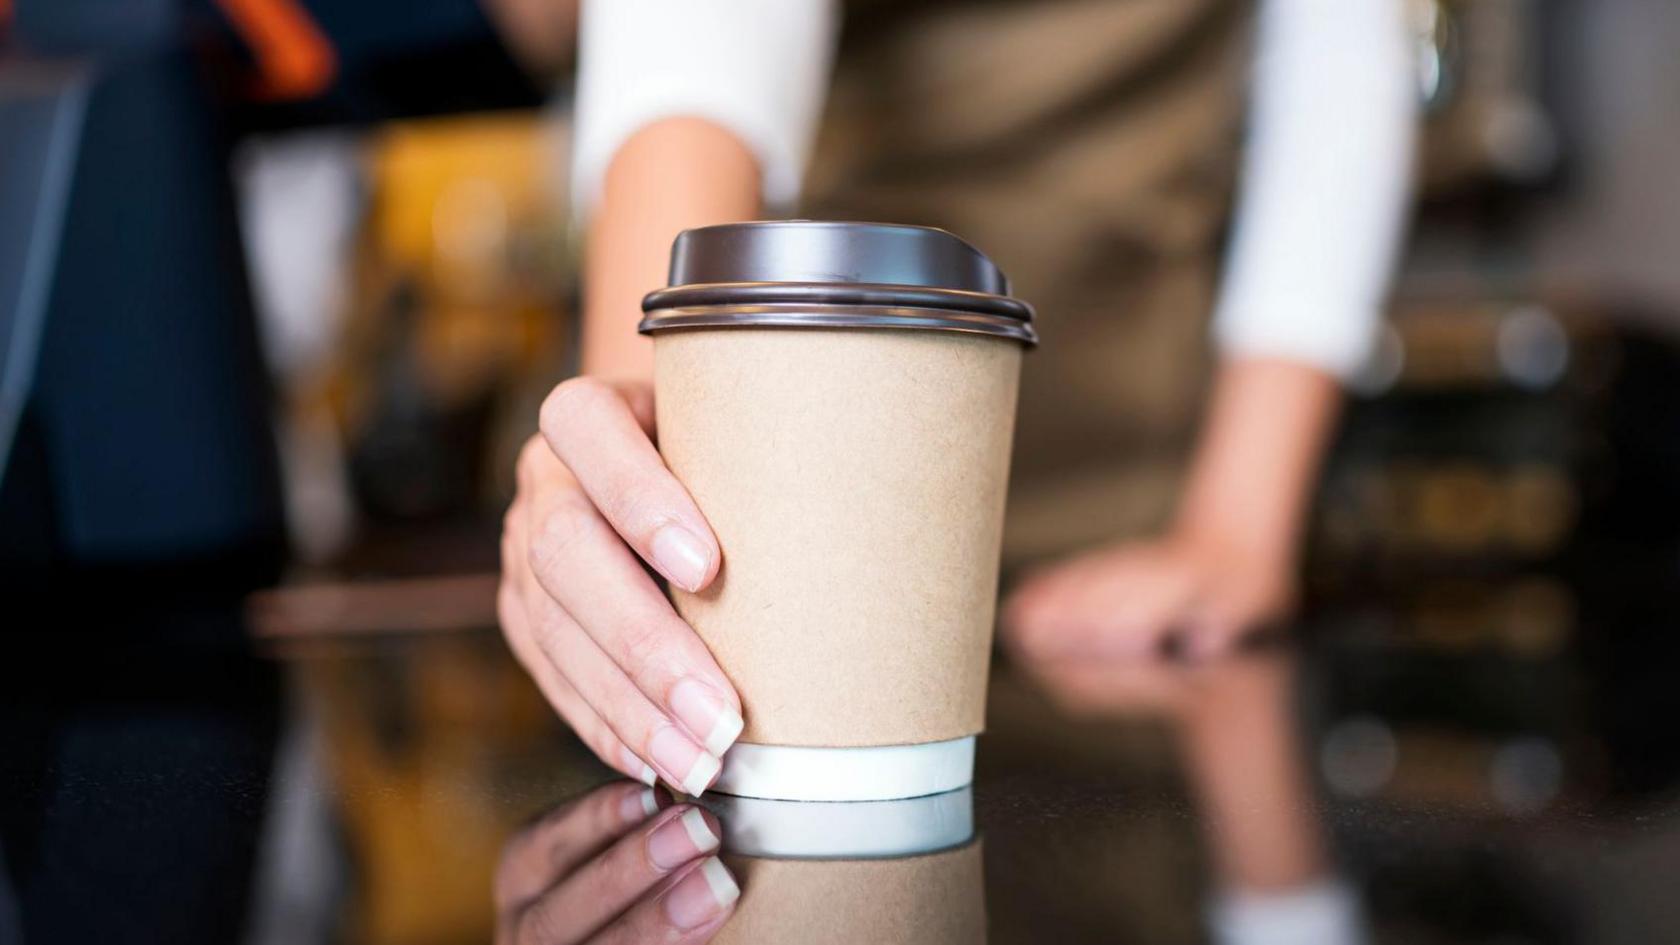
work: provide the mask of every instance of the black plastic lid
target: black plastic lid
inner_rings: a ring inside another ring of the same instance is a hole
[[[1008,278],[983,253],[946,230],[908,225],[819,221],[769,221],[719,225],[683,231],[673,244],[668,286],[644,298],[641,331],[741,325],[896,327],[979,332],[1035,344],[1030,306],[1010,296]]]
[[[754,282],[859,283],[940,288],[1008,296],[1010,287],[1003,273],[979,250],[947,231],[927,227],[871,223],[796,220],[726,224],[682,231],[672,246],[669,286]]]

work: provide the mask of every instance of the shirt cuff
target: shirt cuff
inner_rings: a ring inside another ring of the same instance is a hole
[[[1293,304],[1276,299],[1262,303],[1250,302],[1240,307],[1222,307],[1214,319],[1213,339],[1221,354],[1228,358],[1268,358],[1294,362],[1322,371],[1343,382],[1351,378],[1369,363],[1383,315],[1375,305],[1342,306],[1315,309],[1315,304],[1304,300]]]
[[[1211,941],[1217,945],[1363,945],[1369,941],[1359,898],[1351,886],[1340,880],[1326,880],[1279,893],[1226,892],[1216,895],[1208,908]]]

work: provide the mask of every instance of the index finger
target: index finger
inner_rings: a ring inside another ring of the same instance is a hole
[[[559,384],[542,405],[539,428],[555,454],[566,465],[593,504],[635,552],[674,584],[695,593],[714,579],[722,557],[714,534],[690,495],[670,472],[626,397],[607,383],[580,376]]]
[[[635,782],[617,781],[550,811],[506,843],[494,882],[494,893],[498,908],[504,911],[520,908],[670,803],[659,791]]]

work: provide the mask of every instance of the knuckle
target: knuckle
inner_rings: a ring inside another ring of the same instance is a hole
[[[594,514],[585,497],[575,491],[556,498],[552,508],[539,520],[534,534],[530,537],[527,564],[539,573],[547,573],[565,559],[579,542],[588,540],[596,531]]]
[[[525,511],[518,502],[508,508],[502,516],[500,536],[500,546],[504,565],[514,563],[524,523],[523,518]]]
[[[518,506],[512,506],[504,513],[501,525],[501,536],[500,545],[502,559],[505,565],[515,561],[516,554],[517,536],[520,524]]]
[[[529,909],[521,914],[517,922],[517,930],[514,938],[517,945],[533,945],[539,943],[566,941],[571,935],[559,916],[541,906],[540,901],[536,907]]]
[[[539,433],[527,438],[520,449],[516,461],[516,471],[517,485],[521,486],[525,485],[526,481],[537,473],[542,456],[540,452],[548,450],[548,446]]]
[[[511,633],[517,619],[519,604],[518,597],[510,582],[504,577],[498,590],[496,605],[498,621],[505,634]]]
[[[649,666],[666,651],[666,636],[655,623],[638,621],[621,627],[617,632],[619,653],[625,669],[633,676],[638,675],[643,668]]]
[[[669,517],[664,508],[666,504],[661,490],[646,477],[623,477],[603,484],[600,490],[600,502],[615,521],[623,523],[636,523],[633,527],[645,531],[651,531],[650,524]]]
[[[617,395],[607,385],[592,377],[579,376],[564,381],[555,387],[545,399],[539,412],[539,423],[544,434],[550,437],[563,439],[562,435],[577,419],[609,403]]]
[[[527,625],[533,652],[564,677],[572,668],[573,660],[568,648],[569,640],[566,635],[564,626],[554,612],[544,601],[533,606]]]
[[[615,851],[616,855],[607,857],[602,872],[597,878],[598,887],[605,893],[610,890],[633,888],[645,885],[658,871],[649,856],[646,843],[623,845]],[[617,817],[604,818],[607,822],[602,828],[610,830],[618,821]]]

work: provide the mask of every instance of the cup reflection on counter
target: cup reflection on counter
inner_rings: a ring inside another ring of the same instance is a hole
[[[773,801],[719,796],[708,798],[704,808],[633,781],[604,785],[555,807],[505,843],[494,886],[499,945],[566,945],[589,942],[847,943],[888,941],[932,945],[985,942],[986,931],[980,843],[975,835],[969,789],[899,801],[847,803]]]
[[[723,860],[740,880],[742,893],[734,915],[712,941],[737,945],[778,942],[825,943],[892,942],[933,945],[986,942],[986,932],[981,843],[974,830],[970,788],[940,794],[900,800],[848,803],[782,801],[724,796],[709,797],[704,802],[723,826]]]

